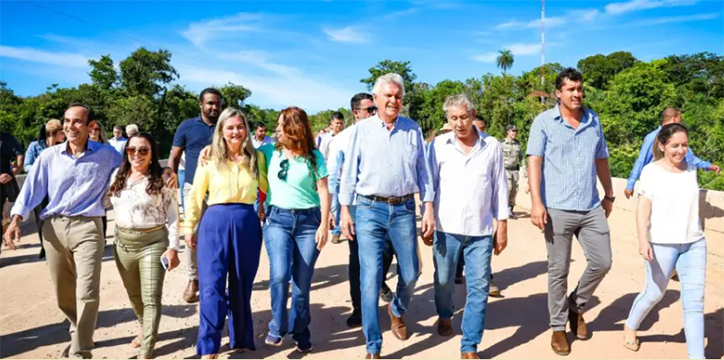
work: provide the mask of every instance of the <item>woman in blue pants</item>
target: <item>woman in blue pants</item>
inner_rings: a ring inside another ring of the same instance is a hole
[[[267,191],[266,162],[263,155],[255,150],[250,139],[248,122],[238,109],[228,108],[220,115],[213,137],[209,162],[197,169],[189,196],[185,201],[186,208],[183,229],[187,246],[198,249],[198,266],[200,290],[200,324],[196,351],[205,359],[217,359],[225,319],[228,313],[230,345],[233,350],[239,352],[246,349],[255,350],[251,304],[251,295],[253,283],[258,268],[261,249],[259,215],[253,208],[257,195],[257,187],[263,192]],[[207,209],[200,224],[197,243],[193,230],[199,219],[205,195],[208,191]]]

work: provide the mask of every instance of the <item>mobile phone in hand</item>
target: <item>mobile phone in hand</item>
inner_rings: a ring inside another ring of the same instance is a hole
[[[169,263],[167,258],[166,257],[162,255],[160,259],[162,265],[165,270],[168,271],[169,269]]]

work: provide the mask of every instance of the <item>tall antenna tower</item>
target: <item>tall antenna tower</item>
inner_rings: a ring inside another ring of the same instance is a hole
[[[545,0],[541,0],[541,6],[542,4],[541,11],[541,91],[544,92],[545,90],[545,47]],[[542,105],[545,101],[545,97],[541,95],[540,101]]]

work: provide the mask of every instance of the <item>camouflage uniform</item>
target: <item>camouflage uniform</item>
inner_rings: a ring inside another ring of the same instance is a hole
[[[523,156],[521,149],[521,146],[518,140],[509,141],[506,137],[501,143],[503,152],[504,164],[508,186],[509,192],[509,205],[511,210],[515,205],[515,201],[518,187],[520,163],[521,163]]]

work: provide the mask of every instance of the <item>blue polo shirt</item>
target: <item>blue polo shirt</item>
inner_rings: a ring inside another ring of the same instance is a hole
[[[193,184],[193,180],[197,166],[200,153],[205,147],[211,144],[216,124],[209,125],[204,122],[200,116],[183,121],[176,131],[173,141],[173,146],[183,148],[186,154],[185,175],[185,183]]]

